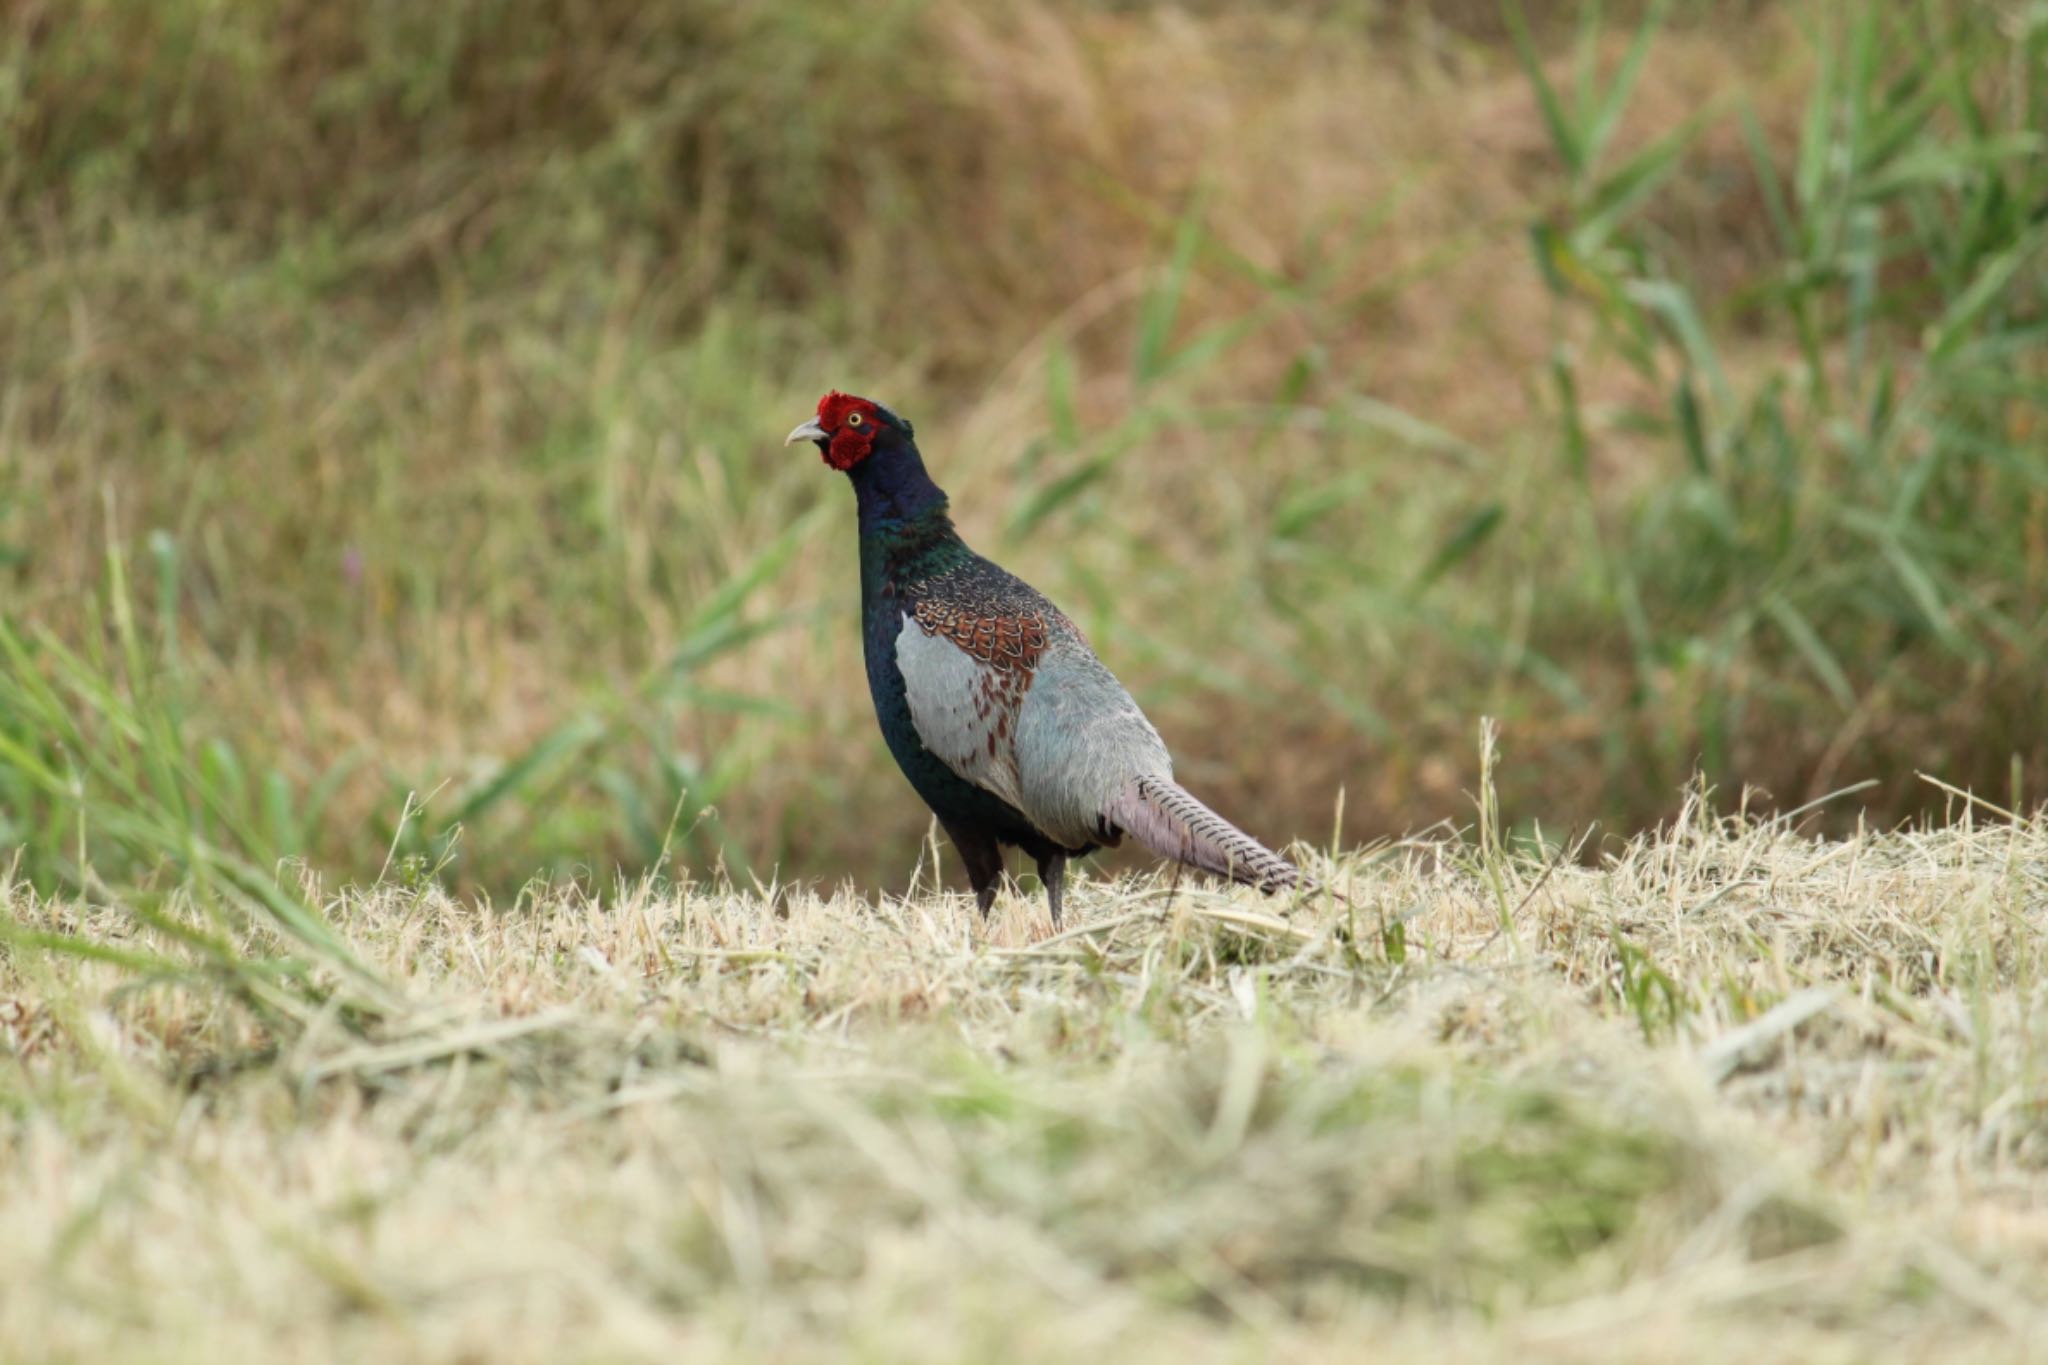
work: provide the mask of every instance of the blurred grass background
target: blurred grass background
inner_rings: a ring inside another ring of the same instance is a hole
[[[1506,818],[1631,829],[1668,810],[1691,773],[1792,806],[1864,778],[1861,811],[1889,821],[1940,798],[1915,768],[2021,802],[2048,755],[2048,250],[2048,5],[1957,0],[1629,4],[1144,4],[650,0],[242,0],[0,0],[0,843],[38,883],[151,878],[167,861],[240,897],[279,899],[260,869],[280,856],[515,893],[529,875],[656,866],[902,880],[926,825],[875,735],[859,661],[851,499],[841,480],[778,441],[829,386],[876,395],[908,413],[971,541],[1063,602],[1160,723],[1190,784],[1267,838],[1327,837],[1339,789],[1347,840],[1469,815],[1475,718],[1502,717]]]

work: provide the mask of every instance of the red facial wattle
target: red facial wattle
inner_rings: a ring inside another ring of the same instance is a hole
[[[844,472],[868,457],[872,450],[875,435],[873,427],[864,423],[858,427],[842,427],[833,434],[823,453],[824,461],[834,469]]]
[[[871,453],[881,421],[876,405],[864,399],[834,391],[822,397],[818,406],[818,425],[830,436],[822,452],[825,462],[834,469],[844,472],[868,457]]]

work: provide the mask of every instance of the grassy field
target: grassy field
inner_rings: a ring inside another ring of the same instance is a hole
[[[302,889],[340,936],[328,949],[256,931],[218,957],[102,904],[4,887],[11,945],[0,970],[0,1106],[10,1117],[0,1177],[0,1339],[11,1359],[80,1360],[1264,1359],[1979,1360],[2035,1358],[2048,1320],[2047,1056],[2038,1040],[2048,974],[2048,823],[1971,822],[1831,843],[1775,820],[1715,819],[1694,802],[1668,827],[1584,863],[1513,856],[1481,840],[1434,835],[1315,864],[1349,898],[1286,904],[1160,880],[1084,879],[1056,936],[1037,902],[1005,897],[985,932],[963,893],[885,897],[640,881],[604,893],[536,886],[515,910],[491,911],[433,888]],[[33,935],[101,946],[104,958],[30,950]]]
[[[660,861],[762,874],[900,878],[923,827],[880,748],[860,681],[847,490],[780,438],[829,386],[877,394],[913,416],[971,539],[1061,600],[1160,723],[1192,784],[1271,840],[1321,831],[1340,788],[1350,840],[1399,835],[1464,811],[1474,718],[1500,716],[1515,763],[1500,779],[1508,823],[1639,829],[1697,772],[1792,806],[1859,779],[1879,820],[1927,809],[1916,767],[2011,800],[2011,772],[2048,766],[2048,489],[2042,471],[2048,29],[2037,7],[1968,1],[1639,5],[1374,4],[1138,6],[467,0],[438,5],[86,0],[0,6],[0,608],[45,671],[53,650],[99,650],[132,617],[135,650],[106,661],[113,691],[150,693],[251,862],[302,856],[368,878],[393,846],[452,886],[511,896],[533,871],[637,874]],[[0,766],[0,846],[25,842],[46,889],[77,810]],[[0,728],[61,767],[61,751],[0,708]]]
[[[0,0],[0,1358],[29,1360],[1212,1359],[2022,1359],[2048,1331],[2048,1048],[2040,1043],[2048,955],[2048,7],[1990,0],[1317,0],[1272,4],[777,0]],[[1132,860],[1091,866],[1057,936],[1016,896],[985,931],[876,735],[859,655],[851,500],[840,479],[777,443],[830,386],[878,396],[908,414],[970,540],[1058,599],[1161,726],[1187,784],[1336,888],[1293,905],[1167,882]]]

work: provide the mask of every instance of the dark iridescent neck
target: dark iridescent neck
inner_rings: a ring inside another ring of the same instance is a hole
[[[947,503],[946,496],[929,477],[914,443],[901,440],[878,445],[872,454],[848,471],[858,499],[861,530],[865,532],[892,524],[926,520],[935,512],[943,518]]]
[[[914,444],[907,442],[880,448],[848,472],[857,496],[860,534],[864,561],[890,578],[923,578],[948,566],[968,553],[958,537],[947,514],[948,499],[928,475]]]

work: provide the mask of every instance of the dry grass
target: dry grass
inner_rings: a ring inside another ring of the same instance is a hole
[[[1829,842],[1690,804],[1673,825],[1583,866],[1445,836],[1320,863],[1349,899],[1285,906],[1198,886],[1087,878],[1070,900],[1075,929],[1049,937],[1038,901],[1005,900],[985,933],[962,896],[707,885],[534,889],[509,909],[396,886],[321,895],[330,918],[405,1001],[365,1034],[329,1018],[274,1034],[202,980],[148,986],[109,966],[14,945],[1,967],[0,1341],[36,1360],[433,1360],[954,1358],[1351,1359],[1359,1352],[1472,1359],[2022,1359],[2047,1323],[2048,1211],[2042,1201],[2048,822],[1973,824]],[[116,906],[44,901],[17,884],[5,893],[11,922],[132,949],[153,941]]]
[[[2038,18],[1964,0],[1675,4],[1607,121],[1642,5],[1538,6],[1526,68],[1491,0],[1293,6],[510,0],[346,7],[310,0],[0,2],[0,1354],[41,1360],[1067,1358],[1841,1359],[2026,1357],[2048,1320],[2045,820],[1864,832],[1847,800],[1816,811],[1846,842],[1695,801],[1657,833],[1561,850],[1536,828],[1637,827],[1694,771],[1797,801],[1869,775],[1876,810],[1938,806],[1916,767],[2023,798],[2048,683],[2048,492],[2040,485],[2043,34]],[[828,384],[878,393],[912,415],[970,539],[1058,597],[1162,725],[1188,781],[1260,835],[1440,830],[1484,792],[1479,832],[1376,843],[1319,866],[1345,895],[1290,906],[1096,868],[1058,936],[1014,897],[985,931],[928,862],[896,897],[925,821],[876,741],[858,658],[846,489],[775,441]],[[1504,716],[1519,763],[1473,782],[1455,759],[1475,714]]]

